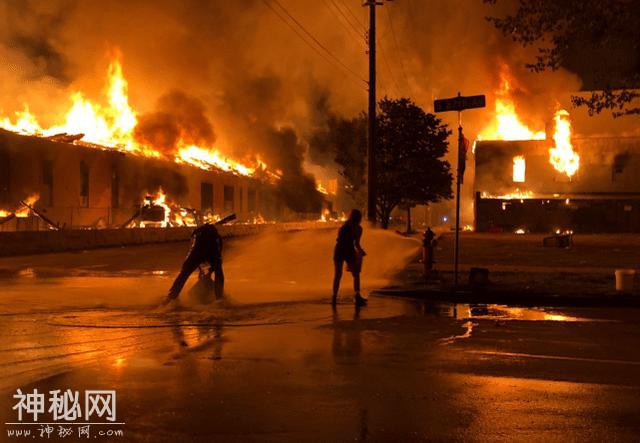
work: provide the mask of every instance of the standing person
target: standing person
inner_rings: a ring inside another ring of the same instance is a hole
[[[423,241],[423,258],[424,272],[425,278],[429,277],[433,269],[434,259],[434,252],[436,243],[435,236],[434,232],[428,227],[424,234]]]
[[[216,228],[213,224],[207,223],[197,228],[192,232],[192,242],[191,247],[187,256],[183,263],[181,270],[170,289],[164,304],[168,303],[176,299],[179,295],[190,275],[203,263],[207,262],[211,265],[208,272],[200,277],[203,278],[210,278],[212,273],[215,273],[214,288],[216,300],[223,298],[224,276],[222,268],[222,239]]]
[[[366,254],[360,245],[360,241],[363,230],[361,226],[362,214],[359,210],[353,209],[350,214],[348,219],[339,230],[333,257],[335,268],[333,288],[332,304],[336,304],[341,279],[345,262],[347,265],[347,270],[352,273],[354,281],[355,301],[356,305],[364,305],[368,302],[360,295],[360,275],[362,264],[362,259]]]

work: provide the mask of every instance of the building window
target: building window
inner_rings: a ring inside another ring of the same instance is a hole
[[[211,210],[215,209],[214,208],[214,203],[213,184],[209,183],[201,182],[201,211]]]
[[[626,166],[629,162],[630,156],[628,153],[621,153],[623,154],[618,154],[614,157],[614,161],[612,165],[612,182],[622,175]]]
[[[120,177],[117,166],[113,166],[111,176],[111,208],[119,208],[119,195],[120,181]]]
[[[520,183],[525,183],[525,177],[526,165],[524,156],[517,156],[513,158],[513,182]]]
[[[44,160],[42,163],[42,194],[40,199],[43,205],[48,206],[53,206],[53,162],[49,160]]]
[[[243,212],[243,207],[244,193],[244,189],[243,187],[239,187],[239,201],[238,210],[239,212]]]
[[[248,191],[248,211],[252,213],[256,212],[256,206],[257,194],[255,189],[250,188]]]
[[[4,204],[9,203],[10,197],[10,160],[8,151],[4,150],[0,150],[0,203]]]
[[[89,186],[90,170],[89,166],[85,161],[81,161],[80,164],[80,207],[89,207]]]
[[[234,211],[234,187],[232,186],[226,186],[225,184],[224,189],[224,208],[225,212],[230,212]]]

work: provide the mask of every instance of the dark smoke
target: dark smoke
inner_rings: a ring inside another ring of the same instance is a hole
[[[138,137],[170,151],[179,135],[196,140],[214,140],[221,151],[241,161],[259,157],[274,170],[283,170],[282,193],[291,208],[306,208],[305,198],[311,195],[309,206],[314,208],[322,198],[311,188],[312,179],[305,173],[304,160],[335,169],[327,143],[309,138],[328,126],[331,115],[350,119],[366,108],[367,55],[364,40],[367,12],[357,0],[335,1],[345,15],[336,12],[334,2],[298,0],[281,1],[288,11],[338,59],[344,62],[354,74],[318,55],[260,0],[128,0],[18,0],[0,2],[0,57],[6,61],[0,69],[0,109],[10,113],[29,103],[33,114],[49,117],[51,125],[66,106],[70,91],[82,90],[92,99],[101,97],[109,50],[120,48],[125,76],[129,81],[130,103],[142,114]],[[378,96],[409,96],[426,111],[432,110],[433,99],[462,94],[486,93],[490,104],[499,83],[498,60],[505,60],[527,93],[517,97],[517,108],[545,119],[555,111],[557,92],[569,94],[579,88],[580,80],[564,71],[539,75],[529,73],[525,68],[536,48],[524,49],[504,37],[484,17],[499,14],[517,4],[517,0],[500,0],[497,10],[479,0],[397,0],[378,7]],[[470,140],[493,116],[490,108],[465,113],[465,133]],[[606,126],[589,119],[589,125],[576,125],[576,130],[605,132]],[[165,97],[177,88],[184,92],[175,109]],[[45,80],[33,81],[34,76],[72,80],[68,88]],[[446,115],[447,122],[455,126],[455,115]],[[199,119],[198,123],[185,123],[186,117]],[[343,19],[355,15],[350,27]],[[615,122],[620,126],[633,120]]]
[[[71,74],[72,70],[71,61],[64,52],[64,48],[60,40],[60,36],[65,27],[69,25],[68,20],[69,14],[73,9],[74,2],[64,0],[54,7],[48,7],[40,2],[25,0],[6,0],[0,7],[0,35],[5,46],[15,53],[21,54],[25,57],[26,65],[22,72],[27,79],[33,80],[43,78],[53,79],[63,85],[69,84],[73,79]]]
[[[145,114],[139,117],[138,124],[135,129],[135,137],[138,142],[155,148],[169,155],[175,153],[179,142],[207,147],[214,145],[216,139],[213,126],[207,116],[204,104],[198,99],[187,95],[183,92],[175,90],[165,95],[159,99],[155,112]]]
[[[32,62],[36,69],[31,76],[33,78],[44,76],[53,78],[64,84],[68,84],[71,80],[69,69],[69,62],[65,56],[55,48],[51,42],[45,36],[36,36],[22,35],[13,37],[10,41],[10,46],[15,49],[24,53]]]
[[[283,173],[282,179],[277,184],[279,192],[283,200],[291,209],[297,212],[307,213],[320,212],[323,200],[322,196],[316,189],[314,177],[304,172],[302,165],[305,149],[292,128],[284,128],[279,130],[273,130],[270,134],[270,146],[280,152],[279,165]]]
[[[263,75],[230,83],[229,87],[216,110],[222,121],[221,126],[234,129],[233,139],[235,142],[232,148],[238,157],[243,158],[259,156],[272,170],[282,171],[282,178],[277,185],[279,195],[289,208],[297,212],[319,212],[322,206],[323,197],[316,189],[314,177],[305,172],[303,165],[305,158],[309,154],[308,145],[293,126],[288,115],[291,105],[291,100],[285,97],[291,93],[279,77],[271,75]]]

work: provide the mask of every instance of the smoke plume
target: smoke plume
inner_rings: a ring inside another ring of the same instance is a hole
[[[85,91],[90,99],[101,98],[109,51],[119,47],[132,105],[141,115],[137,137],[165,150],[174,149],[178,136],[197,141],[214,141],[217,149],[240,160],[261,158],[271,169],[283,171],[282,192],[290,206],[299,209],[310,191],[309,208],[316,207],[320,198],[311,188],[312,178],[305,173],[304,160],[335,169],[329,145],[317,141],[310,146],[309,139],[326,125],[331,115],[352,118],[366,108],[368,71],[365,38],[368,11],[356,0],[321,2],[282,0],[277,2],[330,52],[321,49],[271,0],[200,1],[96,0],[11,0],[0,3],[0,55],[6,62],[0,70],[0,108],[6,115],[23,108],[24,102],[47,124],[59,123],[59,117],[67,108],[70,91]],[[484,17],[498,15],[516,5],[516,0],[500,1],[495,8],[478,0],[397,0],[378,7],[378,96],[408,96],[429,112],[434,99],[458,94],[486,93],[490,104],[499,84],[499,62],[507,63],[520,86],[515,97],[517,109],[528,119],[548,119],[557,104],[568,106],[569,94],[580,88],[580,78],[566,71],[541,74],[530,74],[524,66],[535,54],[535,48],[525,49],[505,38]],[[465,113],[465,132],[470,139],[493,117],[490,109]],[[620,132],[631,120],[600,124],[591,119],[589,125],[574,124],[577,132],[613,130]],[[455,115],[447,115],[444,120],[455,126]],[[574,119],[581,119],[582,111],[575,111]]]
[[[180,141],[188,145],[213,146],[216,138],[212,124],[207,116],[204,105],[199,99],[190,97],[183,92],[175,90],[161,97],[158,102],[155,112],[144,114],[138,118],[138,124],[135,129],[135,137],[140,143],[151,146],[168,154],[174,154]]]

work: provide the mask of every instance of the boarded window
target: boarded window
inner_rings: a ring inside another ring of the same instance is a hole
[[[224,208],[225,212],[230,212],[234,211],[234,187],[232,186],[226,186],[225,184],[224,189]]]
[[[201,211],[211,210],[215,209],[214,208],[214,203],[213,184],[209,183],[201,182]]]
[[[618,154],[614,157],[614,161],[612,165],[612,182],[619,178],[623,173],[630,160],[630,156],[629,153],[622,153]]]
[[[80,194],[79,198],[81,207],[89,207],[89,188],[90,170],[89,165],[84,161],[80,161]]]
[[[53,186],[54,182],[53,171],[53,162],[49,160],[43,160],[42,165],[42,194],[40,199],[43,205],[48,206],[53,206]]]

